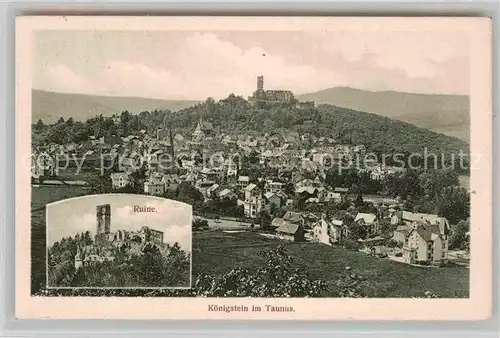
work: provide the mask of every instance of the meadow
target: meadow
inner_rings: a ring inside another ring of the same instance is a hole
[[[247,231],[232,233],[213,230],[193,233],[193,278],[202,273],[219,275],[238,267],[252,270],[264,264],[264,258],[258,254],[263,250],[272,249],[282,244],[292,258],[294,267],[305,269],[311,277],[324,280],[328,286],[325,296],[331,294],[337,280],[346,273],[346,267],[351,267],[351,272],[368,278],[364,283],[363,288],[369,297],[422,297],[427,290],[441,297],[456,297],[467,298],[469,294],[469,269],[457,266],[453,266],[437,268],[433,267],[416,267],[385,259],[371,257],[356,251],[350,251],[340,247],[331,247],[326,245],[306,242],[302,243],[296,243],[265,237],[256,232]]]

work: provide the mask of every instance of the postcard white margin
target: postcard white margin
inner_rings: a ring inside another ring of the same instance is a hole
[[[188,320],[203,319],[236,320],[248,319],[257,320],[478,320],[490,317],[492,310],[492,53],[491,18],[417,17],[193,17],[155,17],[29,16],[16,18],[15,88],[16,96],[16,183],[15,304],[15,318],[80,319],[167,319]],[[428,30],[463,31],[469,34],[471,53],[470,63],[471,153],[481,156],[475,164],[476,169],[471,170],[471,230],[470,297],[466,299],[378,299],[320,298],[308,299],[286,298],[165,298],[75,297],[32,297],[30,293],[30,168],[29,158],[31,147],[31,97],[33,42],[33,32],[37,30],[191,30],[299,31],[308,30],[348,30],[361,32],[372,30]],[[213,304],[220,305],[256,305],[293,306],[296,312],[209,312],[208,307]]]

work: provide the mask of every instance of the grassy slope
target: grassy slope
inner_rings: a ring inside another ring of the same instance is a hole
[[[74,94],[57,93],[39,90],[32,90],[32,120],[34,123],[40,118],[46,123],[54,123],[61,117],[67,118],[72,117],[76,120],[83,120],[101,114],[104,116],[111,116],[114,114],[118,114],[125,110],[132,112],[136,112],[166,109],[173,111],[177,111],[193,105],[198,101],[187,101],[165,100],[131,97],[120,97]]]
[[[280,244],[284,244],[287,251],[293,257],[294,265],[304,268],[314,277],[326,280],[329,287],[333,287],[333,281],[343,274],[346,266],[350,266],[353,272],[368,277],[365,287],[370,297],[398,297],[421,296],[428,290],[445,297],[468,297],[469,283],[469,269],[457,267],[438,268],[415,267],[384,259],[373,258],[361,253],[346,250],[341,248],[309,243],[292,243],[273,239],[269,239],[254,233],[239,233],[203,232],[194,234],[193,243],[193,272],[194,276],[200,273],[220,274],[228,271],[236,267],[242,267],[253,269],[263,264],[263,258],[258,255],[259,251],[273,248]]]

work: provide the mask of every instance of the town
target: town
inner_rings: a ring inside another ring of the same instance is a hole
[[[429,194],[419,184],[433,187],[438,185],[435,195],[441,194],[440,189],[453,188],[458,176],[451,171],[437,170],[431,174],[384,163],[368,154],[366,144],[348,144],[334,138],[289,130],[284,132],[264,133],[256,131],[226,132],[215,126],[205,117],[214,103],[208,99],[205,106],[207,113],[200,116],[193,129],[174,132],[175,126],[163,124],[152,130],[142,129],[127,135],[91,136],[79,143],[58,144],[54,142],[33,146],[32,181],[34,185],[76,185],[101,193],[117,192],[143,194],[179,200],[191,204],[195,215],[194,230],[206,228],[224,228],[224,224],[231,224],[282,240],[297,242],[307,241],[321,245],[338,246],[360,251],[374,257],[388,258],[402,263],[435,266],[442,266],[448,264],[450,247],[460,250],[460,258],[468,257],[464,250],[468,250],[468,230],[462,230],[453,238],[452,225],[467,223],[468,210],[464,210],[461,215],[422,211],[433,209],[427,206],[415,208],[415,200],[424,201]],[[257,80],[257,89],[248,101],[248,105],[261,109],[292,106],[299,111],[314,110],[314,102],[298,102],[291,91],[264,90],[264,79],[260,75]],[[108,119],[117,126],[128,117],[128,113]],[[99,170],[98,179],[85,179]]]

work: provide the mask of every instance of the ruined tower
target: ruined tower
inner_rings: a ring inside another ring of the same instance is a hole
[[[110,229],[111,211],[110,204],[107,204],[103,205],[99,205],[96,207],[97,221],[97,230],[96,235],[100,237],[105,237],[110,233]]]

